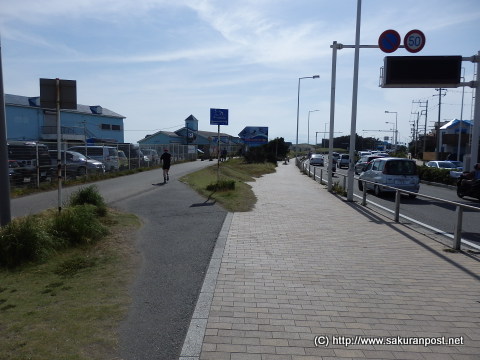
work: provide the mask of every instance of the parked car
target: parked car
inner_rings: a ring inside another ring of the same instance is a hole
[[[9,177],[10,185],[14,186],[17,185],[27,184],[31,182],[32,180],[32,173],[22,168],[16,160],[8,160],[9,168]]]
[[[160,163],[160,157],[158,154],[157,150],[153,149],[143,149],[141,150],[143,154],[143,155],[147,157],[150,163],[150,164],[157,165]]]
[[[463,166],[464,166],[462,161],[450,160],[449,161],[456,166],[458,171],[463,171]]]
[[[125,154],[129,161],[129,168],[132,169],[141,167],[145,167],[149,165],[149,159],[143,153],[140,149],[138,145],[129,143],[125,143],[123,144],[118,144],[117,146],[118,150],[122,150]]]
[[[67,150],[78,152],[92,159],[102,162],[105,166],[105,171],[118,171],[120,166],[119,165],[119,161],[118,152],[116,148],[111,146],[104,146],[89,145],[85,146],[73,146]]]
[[[128,165],[129,163],[128,159],[125,154],[124,151],[120,150],[118,150],[119,164],[119,169],[122,170],[128,169]]]
[[[348,168],[349,166],[349,154],[340,154],[340,155],[337,161],[337,165],[340,169],[344,166]]]
[[[363,187],[365,186],[367,190],[373,190],[376,196],[380,196],[384,192],[395,192],[395,189],[385,187],[385,185],[392,187],[397,188],[416,193],[418,193],[420,185],[419,177],[417,173],[417,168],[414,160],[400,158],[387,157],[383,158],[378,158],[371,161],[360,175],[358,183],[359,190],[363,191]],[[409,197],[416,198],[416,194],[409,194]],[[366,180],[373,183],[364,183],[360,180]]]
[[[310,159],[309,164],[313,166],[324,166],[324,159],[323,155],[319,154],[312,154],[311,158]]]
[[[29,141],[10,141],[7,143],[8,151],[8,160],[15,160],[22,169],[21,171],[24,175],[24,176],[36,181],[38,175],[40,181],[46,181],[50,180],[54,174],[54,169],[52,168],[47,145]]]
[[[377,158],[387,157],[388,156],[378,155],[364,155],[356,162],[354,168],[355,174],[359,175],[362,171],[363,172],[368,163],[373,160]]]
[[[460,171],[459,168],[453,162],[449,161],[430,161],[425,165],[428,167],[438,168],[443,169],[454,171]],[[463,168],[464,167],[460,168],[463,169]]]
[[[66,178],[74,178],[77,176],[84,176],[87,174],[103,174],[105,171],[105,167],[103,163],[99,161],[93,159],[89,159],[84,155],[78,152],[67,150],[61,150],[61,156],[62,174],[64,174]],[[49,150],[51,161],[52,166],[57,167],[58,155],[57,150]]]

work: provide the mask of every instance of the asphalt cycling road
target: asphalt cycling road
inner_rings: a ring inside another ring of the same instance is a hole
[[[178,359],[210,259],[215,243],[227,213],[224,209],[200,196],[186,185],[178,181],[179,177],[196,170],[217,163],[197,161],[172,166],[170,170],[170,182],[163,184],[162,169],[143,172],[132,175],[101,181],[95,184],[109,205],[122,211],[137,214],[144,224],[136,233],[136,247],[141,259],[141,265],[130,290],[132,298],[132,303],[128,316],[119,329],[120,339],[119,346],[120,358],[125,360],[142,359]],[[11,200],[12,216],[21,216],[31,213],[36,213],[48,207],[58,207],[57,191],[48,192]],[[65,189],[64,199],[79,187]]]

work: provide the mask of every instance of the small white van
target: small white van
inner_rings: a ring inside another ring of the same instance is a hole
[[[384,158],[377,158],[368,163],[365,169],[359,176],[358,187],[360,191],[363,191],[364,184],[367,190],[373,190],[376,196],[380,196],[384,192],[396,192],[395,187],[396,188],[416,193],[418,193],[420,185],[419,177],[417,173],[417,168],[414,160],[399,158],[386,157]],[[416,198],[416,194],[409,194],[409,197]],[[365,182],[365,183],[361,180],[369,181],[369,183]],[[385,185],[390,187],[385,187]]]

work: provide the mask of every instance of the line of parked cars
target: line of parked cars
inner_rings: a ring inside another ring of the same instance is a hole
[[[63,178],[70,178],[90,174],[156,165],[160,163],[160,158],[156,149],[140,149],[138,145],[130,144],[120,144],[113,146],[90,145],[74,146],[60,152]],[[31,141],[8,141],[9,176],[11,185],[21,185],[45,181],[49,181],[57,176],[58,151],[49,149],[47,145]]]

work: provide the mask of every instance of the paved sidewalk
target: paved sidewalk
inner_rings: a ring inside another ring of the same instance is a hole
[[[180,359],[265,360],[350,359],[480,359],[480,262],[466,254],[446,252],[444,246],[414,231],[330,194],[323,186],[302,175],[292,161],[287,165],[279,165],[275,174],[266,175],[252,184],[259,201],[252,212],[229,214],[220,235]],[[391,342],[395,345],[379,345],[341,344],[349,341],[374,340]],[[416,345],[424,339],[435,342],[452,339],[464,345]]]

